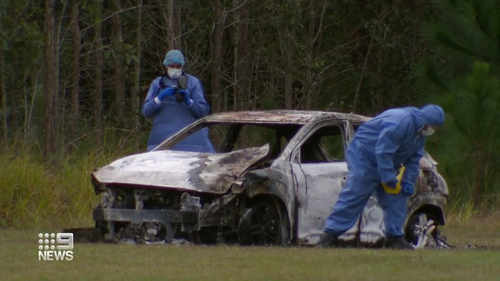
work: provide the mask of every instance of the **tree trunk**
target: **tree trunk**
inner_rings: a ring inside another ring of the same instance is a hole
[[[56,114],[56,101],[58,93],[59,75],[59,58],[58,54],[59,42],[57,34],[55,6],[57,0],[46,0],[46,6],[45,29],[46,36],[45,55],[45,81],[44,85],[45,91],[45,104],[44,121],[45,131],[44,156],[46,157],[56,152],[57,139]]]
[[[285,74],[285,109],[292,109],[293,103],[293,83],[292,64],[291,60],[294,59],[289,56],[287,58]]]
[[[9,120],[8,124],[11,129],[10,132],[11,132],[10,136],[11,140],[15,132],[15,128],[19,128],[21,126],[21,122],[16,110],[17,106],[16,93],[23,89],[15,83],[11,82],[8,89],[6,85],[6,91],[7,107],[10,107],[10,113]],[[23,73],[22,67],[20,61],[21,61],[19,52],[16,52],[12,55],[14,56],[13,75],[9,75],[8,81],[20,81],[24,78],[19,74]]]
[[[285,109],[292,109],[293,107],[294,96],[293,89],[293,78],[294,80],[293,70],[295,58],[294,54],[294,50],[288,45],[283,46],[285,55]],[[289,44],[293,44],[295,40],[295,32],[294,27],[290,27],[292,28],[291,32],[287,27],[287,38],[283,38],[281,39],[290,42]]]
[[[136,42],[136,57],[137,61],[134,62],[134,84],[133,89],[131,95],[131,101],[130,103],[131,107],[131,111],[133,114],[133,120],[135,128],[139,129],[140,123],[139,117],[140,95],[140,80],[142,43],[142,8],[143,0],[138,0],[137,3],[138,7],[137,11],[137,15]],[[134,147],[135,152],[140,150],[139,137],[135,133],[133,139]]]
[[[79,95],[80,67],[79,63],[81,54],[81,34],[79,26],[79,1],[74,0],[72,8],[71,25],[71,30],[73,42],[72,74],[73,73],[72,81],[71,104],[70,122],[69,137],[71,141],[75,139],[78,127],[79,111]]]
[[[357,103],[362,83],[367,66],[368,60],[373,44],[374,39],[371,37],[367,52],[366,53],[363,63],[359,80],[354,94],[354,98],[351,112],[353,113],[357,113]]]
[[[8,142],[8,125],[7,120],[8,116],[7,111],[7,101],[6,84],[5,74],[6,76],[5,69],[5,64],[4,53],[3,48],[0,48],[0,92],[2,107],[2,128],[4,144],[5,146]],[[0,13],[0,30],[4,29],[3,28],[2,21],[3,23],[2,13]],[[4,45],[3,44],[3,42],[0,42],[0,44]]]
[[[234,94],[234,102],[233,104],[234,110],[243,110],[247,108],[249,100],[248,81],[249,70],[248,55],[248,43],[247,39],[248,21],[248,14],[246,4],[241,0],[233,0],[234,22],[233,44],[234,48],[234,68],[233,72]]]
[[[306,37],[306,57],[307,61],[306,72],[306,81],[304,87],[304,92],[306,100],[305,108],[310,111],[312,103],[312,98],[314,86],[313,66],[313,58],[315,35],[314,36],[315,26],[315,0],[309,0],[309,26],[308,31]]]
[[[115,93],[115,108],[114,112],[117,119],[117,123],[122,125],[128,123],[125,119],[125,80],[124,51],[122,33],[122,26],[120,14],[121,8],[121,0],[114,0],[115,10],[115,14],[113,17],[113,37],[115,52],[114,64],[115,66],[115,77],[114,81]]]
[[[223,28],[223,8],[220,0],[213,0],[212,4],[214,11],[214,27],[213,29],[211,46],[212,48],[212,79],[211,83],[212,101],[212,111],[215,113],[220,111],[221,77],[221,62],[222,50]]]
[[[484,150],[482,145],[477,147],[476,165],[475,170],[475,184],[473,187],[473,199],[474,197],[476,203],[478,204],[483,201],[484,201],[482,197],[484,193],[483,188],[485,184],[484,179],[485,179],[484,174],[484,167],[485,167],[483,162],[484,156]]]
[[[96,56],[94,74],[95,78],[94,91],[94,124],[96,132],[96,145],[102,146],[103,142],[103,101],[102,97],[103,69],[104,60],[103,59],[102,29],[102,2],[99,0],[94,0],[95,8],[95,12],[96,20],[95,27],[95,38],[94,43],[96,47]]]
[[[168,0],[167,3],[166,13],[167,29],[167,37],[166,35],[167,41],[167,46],[168,50],[171,50],[176,48],[175,39],[176,39],[175,28],[175,12],[174,14],[175,9],[174,0]]]
[[[182,48],[182,40],[181,36],[182,32],[181,17],[181,6],[179,5],[175,5],[174,10],[175,8],[174,36],[174,42],[173,47],[176,49],[181,50]]]
[[[240,29],[241,14],[238,8],[240,4],[240,0],[233,0],[232,4],[233,4],[233,54],[234,59],[233,60],[233,109],[234,111],[238,110],[238,102],[241,97],[241,88],[239,72],[240,59],[239,54],[239,47],[240,47],[239,43],[241,39]]]

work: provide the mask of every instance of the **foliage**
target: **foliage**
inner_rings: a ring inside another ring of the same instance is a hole
[[[88,148],[82,147],[74,148],[71,157],[65,157],[58,160],[56,164],[47,163],[41,156],[41,151],[34,148],[23,150],[12,150],[4,148],[0,160],[0,184],[3,188],[0,197],[0,227],[12,227],[30,229],[53,227],[64,227],[88,225],[92,225],[92,211],[97,204],[98,197],[93,192],[90,175],[95,168],[102,166],[115,159],[120,155],[133,153],[128,149],[118,147],[111,149],[112,145],[101,148]],[[112,133],[106,133],[109,143],[118,143]]]
[[[498,176],[500,152],[499,148],[500,126],[497,121],[500,117],[500,89],[498,83],[500,60],[500,4],[496,1],[465,1],[437,0],[432,2],[438,14],[438,20],[434,23],[427,25],[424,32],[425,38],[435,46],[439,52],[437,57],[433,60],[426,60],[422,65],[422,73],[426,79],[431,80],[441,94],[433,99],[439,102],[447,109],[448,118],[452,118],[457,129],[465,138],[468,142],[468,146],[463,149],[462,155],[472,155],[473,165],[469,166],[475,170],[472,194],[476,202],[483,201],[489,196],[484,196],[500,191],[493,188]]]

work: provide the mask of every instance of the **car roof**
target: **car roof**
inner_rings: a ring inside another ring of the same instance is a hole
[[[225,112],[215,113],[204,118],[205,122],[222,123],[240,123],[267,124],[265,123],[274,124],[297,124],[304,125],[313,122],[317,122],[329,120],[336,120],[340,121],[347,120],[357,123],[362,123],[371,119],[370,117],[349,113],[344,113],[324,111],[289,110],[268,110],[266,111],[262,110],[260,111],[247,111]]]

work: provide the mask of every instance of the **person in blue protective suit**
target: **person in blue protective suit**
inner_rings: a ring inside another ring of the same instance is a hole
[[[405,241],[403,228],[406,216],[407,206],[407,197],[414,193],[414,187],[419,171],[419,161],[423,155],[426,138],[433,134],[435,130],[443,124],[445,116],[443,109],[436,105],[426,105],[420,109],[413,107],[396,108],[388,110],[361,125],[349,145],[346,154],[348,173],[346,184],[342,190],[331,214],[326,221],[325,230],[316,247],[326,247],[338,245],[338,237],[351,228],[357,220],[371,195],[375,192],[378,201],[384,213],[385,236],[384,247],[398,249],[413,249],[412,245]],[[405,167],[404,173],[400,181],[397,179],[398,171],[401,166]],[[397,190],[397,186],[401,188],[400,192],[387,192]]]
[[[166,74],[155,79],[152,83],[142,108],[142,112],[146,118],[153,118],[153,125],[147,145],[147,150],[150,151],[166,139],[173,135],[183,128],[197,120],[209,114],[210,107],[205,99],[203,87],[199,79],[183,72],[185,61],[183,54],[178,50],[171,50],[166,55],[163,64],[166,69]],[[215,150],[208,136],[208,127],[189,135],[170,149],[175,150],[214,153]],[[179,88],[178,80],[181,75],[187,76],[187,86],[183,89]]]

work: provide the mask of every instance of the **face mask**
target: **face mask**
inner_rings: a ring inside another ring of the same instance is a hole
[[[169,77],[172,79],[178,79],[179,76],[182,75],[182,69],[180,69],[168,68],[167,72]]]
[[[421,135],[427,137],[432,135],[435,131],[435,129],[430,126],[428,126],[427,129],[423,129],[421,132]]]

